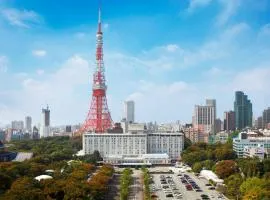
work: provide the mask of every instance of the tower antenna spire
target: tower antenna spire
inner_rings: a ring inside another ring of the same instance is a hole
[[[98,16],[98,32],[102,32],[101,29],[101,25],[102,27],[101,23],[102,25],[101,18],[101,0],[99,2]]]

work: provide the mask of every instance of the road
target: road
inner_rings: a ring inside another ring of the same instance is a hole
[[[132,179],[132,184],[130,186],[129,191],[130,191],[129,193],[128,200],[143,200],[143,187],[142,174],[141,170],[133,170]]]

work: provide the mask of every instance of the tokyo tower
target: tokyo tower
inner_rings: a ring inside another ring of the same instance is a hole
[[[93,75],[92,98],[91,105],[86,119],[82,127],[81,126],[81,131],[86,132],[90,132],[103,133],[107,131],[108,129],[112,127],[113,122],[108,108],[106,96],[106,89],[107,89],[105,77],[105,71],[103,59],[103,36],[101,18],[101,10],[99,7],[98,28],[96,38],[96,67],[95,71]]]

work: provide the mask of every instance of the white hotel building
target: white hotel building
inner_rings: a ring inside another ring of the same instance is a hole
[[[92,154],[95,150],[99,151],[105,162],[122,163],[126,160],[130,163],[151,164],[167,164],[169,160],[176,160],[180,159],[180,155],[183,149],[184,145],[184,137],[182,133],[119,133],[104,133],[100,134],[96,133],[87,133],[83,135],[83,150],[84,154]],[[144,160],[144,163],[141,161]]]

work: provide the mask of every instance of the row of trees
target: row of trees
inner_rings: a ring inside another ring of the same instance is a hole
[[[127,168],[123,170],[121,178],[120,189],[120,200],[126,200],[128,199],[129,187],[130,183],[131,185],[132,177],[132,170],[129,168]]]
[[[149,172],[147,168],[142,168],[143,173],[144,189],[144,200],[151,200],[150,185],[151,178],[149,174]]]

